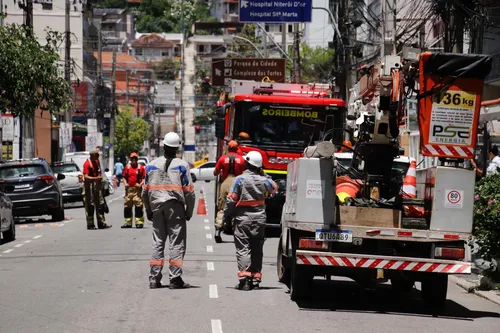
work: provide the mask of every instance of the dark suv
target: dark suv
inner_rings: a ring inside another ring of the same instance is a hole
[[[54,175],[49,165],[44,159],[38,158],[28,159],[0,161],[0,191],[4,192],[10,199],[13,204],[13,215],[16,217],[21,217],[47,215],[51,215],[54,222],[58,222],[64,220],[64,211],[62,190],[58,180],[66,179],[63,174]]]

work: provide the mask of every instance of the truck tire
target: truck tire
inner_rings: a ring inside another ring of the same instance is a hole
[[[15,241],[16,237],[15,223],[14,219],[12,219],[11,224],[11,226],[9,230],[2,233],[4,242],[10,242]]]
[[[286,257],[283,253],[282,244],[282,237],[280,237],[277,254],[277,270],[278,280],[280,283],[284,283],[286,286],[290,288],[290,269],[291,268],[287,267]]]
[[[430,307],[434,310],[441,310],[444,306],[446,301],[448,284],[448,275],[444,274],[433,274],[433,276],[428,277],[428,279],[422,281],[422,295],[424,300],[427,304]]]
[[[195,183],[197,179],[197,177],[193,174],[191,174],[191,178],[193,183]]]
[[[308,298],[311,292],[312,282],[314,277],[310,274],[302,267],[294,262],[291,264],[292,268],[290,286],[290,296],[291,300],[296,302],[299,301],[304,300]]]

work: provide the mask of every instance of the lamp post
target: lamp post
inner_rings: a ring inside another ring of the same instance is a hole
[[[262,52],[259,49],[253,42],[246,38],[234,35],[225,35],[224,34],[223,39],[226,44],[230,44],[231,43],[235,40],[233,39],[238,39],[243,40],[252,45],[257,52],[259,53],[260,57],[264,58],[264,56]]]

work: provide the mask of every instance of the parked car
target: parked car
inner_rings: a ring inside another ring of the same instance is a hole
[[[215,169],[216,162],[214,161],[211,161],[204,163],[197,167],[190,169],[192,180],[194,182],[198,180],[203,180],[207,182],[209,182],[216,179],[216,177],[213,173]]]
[[[13,206],[12,202],[7,195],[0,191],[0,232],[2,233],[4,242],[10,242],[16,240],[16,235],[15,222],[13,216],[12,210]]]
[[[138,158],[138,162],[142,164],[141,162],[145,163],[143,164],[146,165],[149,163],[149,158],[145,156],[141,156]]]
[[[83,174],[77,164],[73,162],[56,162],[51,165],[52,170],[56,175],[61,174],[65,174],[65,179],[60,181],[63,197],[63,202],[66,203],[83,202],[82,192],[83,186]]]
[[[79,168],[79,169],[83,171],[83,166],[86,160],[90,158],[90,152],[86,151],[82,151],[80,152],[76,152],[66,153],[63,159],[65,163],[66,162],[74,162]],[[105,168],[102,155],[100,154],[99,159],[102,171],[102,175],[103,179],[102,178],[103,192],[105,197],[110,195],[110,184],[111,180],[106,176],[105,171],[104,173]]]
[[[56,222],[64,220],[64,210],[62,190],[59,181],[64,180],[66,175],[62,174],[54,175],[49,165],[44,159],[38,158],[26,159],[5,161],[0,164],[0,191],[6,194],[13,203],[13,213],[14,217],[38,216],[43,215],[51,215],[53,221]]]

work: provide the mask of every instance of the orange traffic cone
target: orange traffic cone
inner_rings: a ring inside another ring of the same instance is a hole
[[[411,159],[410,166],[404,180],[402,189],[404,193],[403,194],[404,197],[409,198],[415,198],[416,196],[416,161],[415,159]]]
[[[201,197],[198,202],[197,215],[207,215],[207,211],[205,202],[204,197]]]

